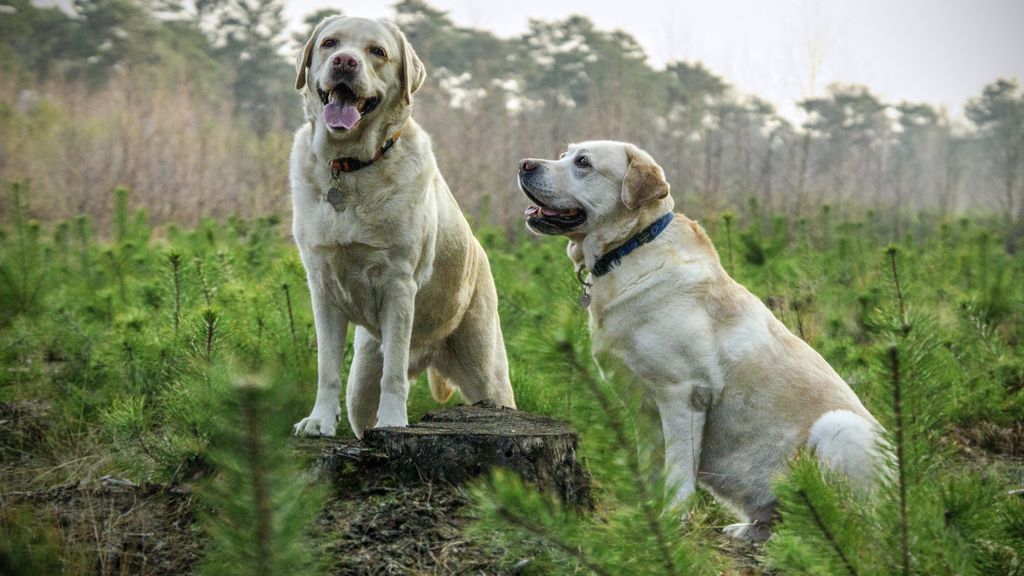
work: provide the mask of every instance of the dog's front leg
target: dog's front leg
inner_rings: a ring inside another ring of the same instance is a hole
[[[310,415],[294,425],[294,434],[300,436],[335,436],[337,421],[340,412],[339,399],[341,389],[340,370],[345,353],[348,321],[338,306],[331,302],[315,274],[308,274],[308,280],[311,294],[317,343],[318,382],[316,400]]]
[[[668,386],[656,393],[656,402],[662,423],[665,445],[667,481],[668,488],[675,491],[672,504],[681,504],[695,492],[706,415],[703,397],[699,397],[708,387],[693,383],[682,383]]]
[[[414,317],[416,286],[411,279],[404,279],[390,283],[382,303],[381,335],[382,339],[383,368],[380,399],[376,427],[408,426],[407,402],[409,387],[408,376],[411,340]]]

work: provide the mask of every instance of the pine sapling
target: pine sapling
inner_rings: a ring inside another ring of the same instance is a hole
[[[832,244],[831,235],[831,221],[830,217],[831,211],[831,206],[828,204],[823,204],[821,207],[819,227],[821,233],[822,245],[822,250],[826,251],[830,249]]]
[[[800,502],[805,506],[811,515],[815,526],[821,533],[826,541],[828,542],[850,576],[858,576],[858,572],[846,554],[833,533],[826,524],[824,520],[806,491],[801,489],[797,491]]]
[[[204,270],[202,258],[196,257],[194,263],[200,283],[207,308],[212,306],[213,295]]]
[[[885,250],[890,260],[890,267],[892,278],[895,288],[899,309],[901,324],[901,328],[904,337],[908,334],[911,328],[908,317],[903,292],[902,286],[900,282],[897,265],[897,254],[898,250],[895,245],[891,245]]]
[[[180,270],[180,262],[181,258],[179,253],[171,252],[168,256],[168,260],[171,268],[172,274],[174,297],[174,307],[173,312],[174,330],[176,337],[179,333],[180,329],[181,307],[181,293]]]
[[[123,305],[128,305],[126,280],[123,265],[123,255],[120,248],[113,247],[103,251],[107,258],[117,280],[120,299]]]
[[[906,491],[906,470],[902,391],[902,386],[900,378],[900,364],[898,346],[890,346],[888,353],[892,378],[892,406],[894,422],[894,431],[895,464],[897,468],[897,476],[900,540],[900,549],[902,569],[902,575],[908,576],[910,568],[909,533],[909,524],[907,516]]]
[[[290,448],[278,437],[287,424],[280,422],[282,411],[276,410],[283,388],[273,388],[253,379],[246,379],[223,391],[218,404],[225,409],[218,421],[209,451],[217,472],[201,487],[199,494],[209,510],[201,519],[210,541],[201,566],[201,573],[219,576],[245,575],[286,576],[322,573],[310,542],[309,527],[315,520],[324,496],[295,460]]]
[[[909,524],[907,510],[907,485],[905,447],[906,446],[902,381],[900,370],[899,346],[893,345],[888,348],[888,354],[891,377],[892,397],[893,433],[897,477],[901,563],[903,576],[910,576]],[[901,336],[905,342],[911,330],[903,290],[899,276],[897,262],[897,247],[890,245],[886,251],[889,258],[891,274],[896,293],[900,318]]]
[[[68,273],[70,269],[70,264],[68,258],[70,252],[69,229],[69,223],[66,221],[61,221],[56,227],[54,235],[54,244],[61,262],[61,267],[64,274]]]
[[[268,482],[266,476],[266,466],[263,443],[263,435],[260,425],[260,415],[257,408],[256,391],[250,387],[240,387],[239,392],[242,410],[242,417],[246,432],[244,437],[253,494],[253,503],[255,510],[255,553],[257,566],[272,566],[272,548],[271,544],[272,530],[271,524],[272,520]]]
[[[265,321],[262,315],[258,315],[256,318],[257,331],[256,340],[256,356],[261,358],[262,354],[262,339],[265,326]]]
[[[0,259],[0,284],[8,286],[5,290],[15,301],[10,310],[5,310],[5,313],[32,308],[43,285],[49,259],[42,256],[42,249],[39,241],[41,228],[38,222],[29,218],[28,208],[25,198],[26,185],[21,182],[12,182],[8,184],[11,208],[10,213],[16,244],[10,267],[5,259]]]
[[[294,314],[290,294],[290,288],[288,283],[282,283],[282,289],[285,297],[287,314],[291,339],[296,363],[299,363],[300,359],[300,350],[296,334]]]
[[[216,332],[219,321],[219,314],[213,308],[208,308],[203,311],[202,316],[205,335],[205,347],[206,363],[212,362],[212,357]]]
[[[668,539],[661,528],[657,512],[652,505],[656,498],[645,477],[633,442],[629,440],[625,426],[620,417],[619,411],[614,408],[597,381],[592,378],[589,371],[581,365],[570,342],[564,341],[559,344],[568,364],[578,373],[599,405],[607,420],[619,447],[626,456],[626,463],[640,493],[640,505],[648,526],[655,539],[666,573],[671,576],[679,574],[672,556]]]
[[[526,516],[516,512],[506,506],[499,504],[496,508],[499,517],[511,524],[554,546],[567,555],[575,559],[592,572],[601,576],[612,576],[611,572],[590,560],[579,547],[574,546],[553,535],[545,526],[533,522]]]
[[[91,288],[93,287],[93,280],[92,267],[90,255],[91,229],[89,218],[85,216],[79,216],[75,221],[75,227],[80,247],[80,260],[81,272],[86,281],[86,285]]]
[[[734,218],[734,214],[730,211],[725,211],[722,216],[725,224],[726,232],[727,260],[729,264],[728,272],[732,275],[735,271],[733,252],[732,231],[732,222]]]

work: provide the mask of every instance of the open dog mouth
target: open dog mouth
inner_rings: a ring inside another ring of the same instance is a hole
[[[367,97],[359,97],[347,84],[340,83],[328,92],[317,86],[317,92],[324,106],[323,113],[323,120],[331,129],[339,129],[350,130],[356,126],[363,117],[371,113],[378,105],[380,100],[377,96]]]
[[[537,232],[549,234],[560,234],[568,232],[583,224],[586,219],[586,214],[583,209],[576,207],[560,209],[547,206],[535,197],[521,181],[519,186],[532,203],[524,212],[527,225]]]

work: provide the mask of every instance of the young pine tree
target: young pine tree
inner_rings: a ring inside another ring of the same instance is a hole
[[[309,530],[323,501],[321,494],[298,466],[286,443],[281,440],[288,426],[276,416],[281,413],[277,390],[254,381],[239,381],[224,398],[223,415],[209,449],[216,471],[206,483],[200,493],[206,508],[202,521],[210,540],[201,567],[203,573],[220,576],[240,575],[293,576],[322,573],[312,549]]]

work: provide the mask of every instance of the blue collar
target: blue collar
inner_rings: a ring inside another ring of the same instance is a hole
[[[641,246],[652,241],[666,229],[675,216],[672,212],[668,212],[643,230],[618,247],[606,253],[599,258],[590,273],[596,278],[605,275],[617,266],[623,258]]]

